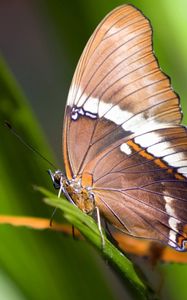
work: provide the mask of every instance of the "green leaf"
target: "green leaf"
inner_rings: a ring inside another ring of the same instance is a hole
[[[117,249],[104,235],[104,239],[105,243],[103,247],[102,242],[101,235],[99,231],[98,226],[92,217],[88,216],[75,206],[63,199],[58,197],[45,189],[40,187],[41,188],[36,188],[46,197],[45,202],[51,206],[59,208],[62,212],[65,219],[76,227],[86,238],[88,240],[100,251],[102,255],[116,267],[122,276],[126,283],[128,281],[137,292],[139,296],[143,299],[146,298],[147,290],[145,285],[138,276],[135,271],[132,263],[126,258],[124,254]]]
[[[7,284],[4,284],[3,295],[8,295],[5,290],[11,281],[12,290],[15,286],[14,294],[22,295],[24,299],[34,300],[87,299],[114,299],[109,285],[103,271],[104,266],[95,255],[91,248],[81,242],[74,243],[71,238],[68,238],[59,233],[47,231],[36,231],[26,228],[18,228],[8,225],[0,225],[0,266],[2,273]],[[53,157],[40,127],[29,106],[26,98],[3,59],[0,59],[0,176],[0,214],[37,216],[42,217],[49,218],[52,212],[51,208],[45,205],[41,200],[41,196],[33,190],[33,184],[46,186],[50,185],[53,188],[46,170],[49,166],[30,151],[14,136],[10,132],[4,125],[4,121],[8,120],[16,129],[27,142],[37,149],[53,162]],[[97,289],[92,290],[93,284],[97,284]],[[12,300],[10,297],[5,300]],[[81,269],[81,277],[79,270]]]

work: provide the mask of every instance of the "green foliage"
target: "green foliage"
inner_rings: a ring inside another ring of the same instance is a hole
[[[70,203],[61,198],[60,199],[55,195],[49,192],[43,188],[36,188],[46,197],[45,202],[50,205],[58,208],[62,211],[63,215],[67,221],[74,225],[95,247],[99,250],[106,260],[113,264],[118,270],[122,276],[126,283],[131,284],[134,289],[137,293],[138,299],[145,299],[147,291],[144,283],[140,280],[135,271],[132,263],[114,246],[110,243],[108,239],[104,236],[104,247],[102,244],[101,234],[100,233],[98,227],[93,218],[81,212],[78,208],[74,206]]]
[[[14,293],[22,296],[23,299],[35,299],[39,300],[46,299],[94,299],[114,299],[104,277],[104,273],[97,258],[91,249],[84,242],[76,242],[69,238],[65,237],[61,234],[47,231],[39,232],[24,228],[17,228],[6,225],[0,225],[0,258],[1,276],[6,273],[7,278],[12,284],[11,289],[14,289]],[[50,217],[52,212],[41,200],[41,196],[33,190],[33,184],[41,184],[46,186],[49,179],[46,171],[46,164],[34,154],[24,147],[8,130],[4,125],[5,120],[10,121],[27,141],[37,149],[41,149],[50,159],[51,157],[49,148],[44,140],[41,130],[32,113],[23,94],[2,59],[0,65],[0,134],[1,138],[0,155],[0,213],[3,214],[41,216]],[[14,294],[7,291],[6,300],[12,300],[11,295]],[[0,298],[5,294],[5,284],[3,289],[1,285]],[[93,289],[93,283],[97,285],[97,289]]]
[[[90,299],[117,299],[121,298],[112,292],[112,286],[106,278],[107,269],[92,249],[86,242],[75,241],[59,233],[34,231],[26,228],[16,228],[5,225],[0,225],[0,262],[1,272],[0,297],[7,300],[20,299]],[[60,76],[59,81],[67,86],[73,74],[74,68],[84,46],[91,33],[103,16],[116,6],[127,2],[139,7],[151,21],[154,31],[154,48],[162,68],[172,79],[172,84],[174,88],[181,96],[183,110],[185,115],[187,107],[186,98],[187,58],[186,54],[187,50],[186,2],[184,0],[164,1],[137,0],[125,1],[117,0],[63,1],[59,0],[45,1],[32,1],[40,20],[45,19],[58,41],[58,50],[54,51],[59,70],[63,69],[66,79],[65,83]],[[54,158],[25,96],[2,59],[0,63],[0,196],[0,214],[26,215],[50,217],[52,211],[41,200],[41,195],[33,190],[32,185],[48,186],[49,179],[45,171],[49,167],[22,145],[4,126],[4,120],[9,120],[25,140],[53,162]],[[164,282],[171,294],[173,299],[183,299],[186,292],[186,282],[187,270],[186,266],[165,264],[160,267],[166,276]],[[99,246],[98,233],[94,223],[89,219],[88,223],[91,229],[79,220],[82,215],[78,212],[77,226],[83,226],[88,239],[95,240]],[[70,213],[65,213],[70,222],[76,222],[76,217],[71,218]],[[123,257],[123,261],[132,270],[131,264]],[[54,101],[51,95],[45,102],[47,108],[47,101]],[[66,100],[67,91],[60,98]],[[15,40],[15,47],[20,43],[19,39]],[[52,123],[56,116],[51,116]],[[47,47],[54,46],[50,42]],[[60,111],[63,110],[61,101]],[[56,93],[53,88],[51,94]],[[40,65],[41,70],[44,65]],[[36,91],[38,95],[40,90]]]

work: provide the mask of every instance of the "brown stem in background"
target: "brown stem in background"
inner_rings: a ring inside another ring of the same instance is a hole
[[[113,236],[118,243],[120,249],[126,253],[130,253],[139,256],[148,257],[151,261],[153,263],[160,261],[168,262],[187,263],[187,253],[178,252],[170,248],[148,240],[138,239],[133,238],[123,233],[119,232],[114,232]],[[54,222],[50,227],[50,219],[32,217],[18,216],[4,215],[0,215],[0,224],[7,224],[20,227],[21,226],[27,227],[39,230],[51,230],[61,232],[68,235],[72,235],[72,226],[67,224],[62,224]],[[82,236],[79,231],[75,229],[74,233],[76,237],[82,239]]]

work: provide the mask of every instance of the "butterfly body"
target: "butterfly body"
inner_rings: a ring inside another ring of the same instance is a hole
[[[65,187],[67,192],[76,205],[85,213],[90,214],[94,211],[95,205],[94,196],[92,192],[91,194],[91,187],[89,187],[83,188],[81,184],[81,179],[72,179],[74,180],[64,182]]]
[[[92,192],[92,188],[88,186],[89,187],[84,187],[82,186],[82,182],[80,176],[76,178],[72,178],[71,180],[68,180],[64,175],[62,171],[58,170],[54,173],[52,173],[49,169],[49,173],[52,179],[55,188],[60,189],[61,189],[60,194],[62,191],[69,201],[71,198],[71,202],[81,209],[84,213],[88,214],[92,214],[95,208],[95,202],[94,195]]]
[[[63,148],[65,171],[65,175],[57,172],[51,176],[68,199],[86,213],[91,213],[96,209],[110,223],[119,229],[135,237],[152,239],[166,244],[180,251],[186,251],[185,243],[187,239],[187,129],[180,124],[182,117],[179,98],[172,88],[170,80],[162,71],[154,54],[152,44],[152,30],[149,22],[140,11],[130,5],[124,5],[117,8],[107,15],[95,30],[87,44],[79,61],[69,92],[64,119],[63,140]]]

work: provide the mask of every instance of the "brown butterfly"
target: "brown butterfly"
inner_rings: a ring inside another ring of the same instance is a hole
[[[177,250],[186,251],[185,243],[187,236],[187,127],[180,125],[182,115],[178,95],[173,91],[169,79],[160,69],[152,49],[152,32],[150,23],[139,10],[129,4],[117,8],[107,15],[94,32],[87,44],[81,57],[75,72],[69,93],[65,114],[63,134],[63,150],[66,176],[60,171],[51,174],[55,185],[73,203],[86,213],[91,213],[96,209],[99,218],[99,213],[111,224],[120,230],[132,236],[155,240],[169,245]]]

